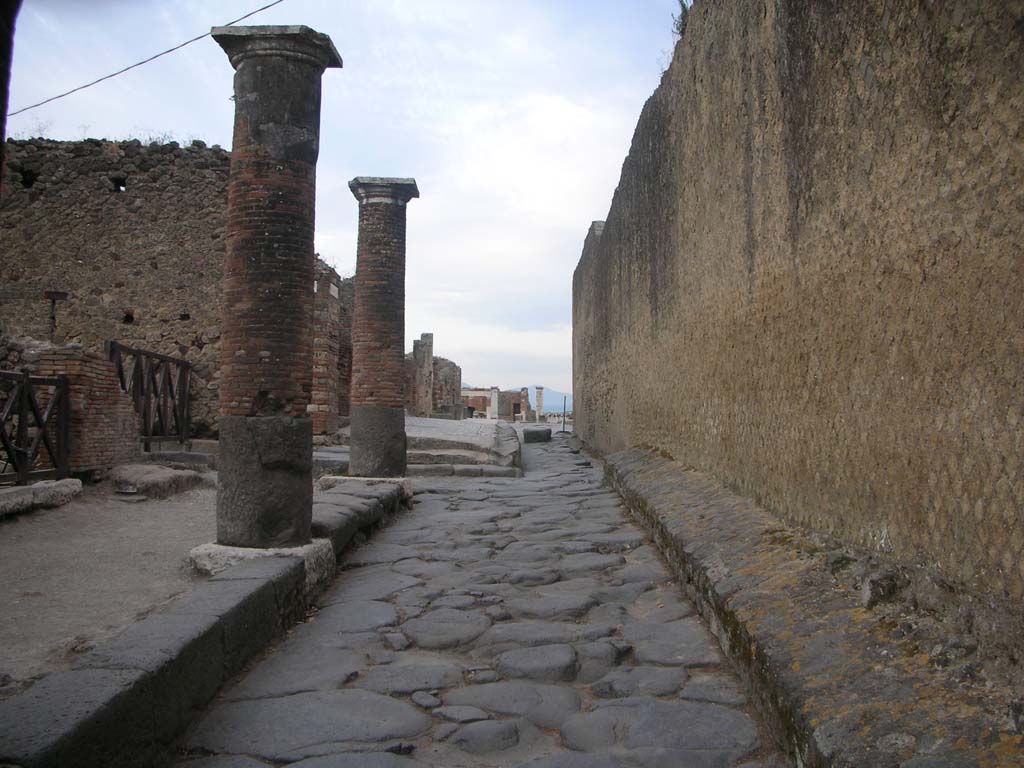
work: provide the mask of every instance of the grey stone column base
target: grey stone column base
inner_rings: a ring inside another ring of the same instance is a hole
[[[218,464],[219,477],[217,500],[217,543],[226,546],[257,548],[269,548],[303,546],[311,541],[312,497],[312,419],[287,416],[264,416],[258,417],[222,416],[219,422],[220,434]]]
[[[407,442],[405,428],[405,412],[403,408],[363,405],[352,405],[351,410],[351,438],[349,475],[361,477],[400,477],[406,474]]]

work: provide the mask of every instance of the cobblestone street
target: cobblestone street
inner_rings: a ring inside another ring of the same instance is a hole
[[[525,479],[418,479],[414,507],[349,555],[345,570],[320,601],[320,611],[220,696],[188,734],[179,766],[194,768],[245,768],[286,763],[312,768],[403,766],[532,766],[536,768],[613,768],[640,767],[717,768],[785,765],[768,747],[738,683],[724,663],[715,642],[640,530],[625,517],[616,496],[601,485],[601,472],[558,436],[552,443],[524,446]]]

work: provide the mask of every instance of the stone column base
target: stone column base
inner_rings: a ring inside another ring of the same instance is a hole
[[[238,563],[265,557],[301,557],[305,562],[305,595],[309,598],[315,596],[332,582],[336,571],[336,554],[330,539],[313,539],[309,544],[299,547],[260,549],[225,546],[214,543],[201,544],[189,551],[189,562],[194,570],[203,575],[212,576]]]
[[[404,408],[364,405],[352,405],[350,414],[351,420],[350,455],[349,475],[363,477],[400,477],[406,474],[406,454],[407,446]]]
[[[219,438],[217,513],[217,543],[226,546],[254,548],[294,547],[308,544],[311,539],[312,504],[312,423],[310,419],[287,416],[222,416],[219,421]]]

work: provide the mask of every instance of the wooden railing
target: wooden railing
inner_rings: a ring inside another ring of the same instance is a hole
[[[126,346],[117,342],[107,342],[108,357],[115,365],[121,388],[132,397],[135,410],[140,419],[141,440],[145,451],[150,451],[153,443],[172,441],[185,443],[189,436],[190,410],[189,391],[191,364],[186,360]]]
[[[0,372],[0,443],[2,450],[0,457],[0,483],[28,484],[31,480],[69,476],[69,446],[70,408],[68,380],[66,376],[38,377],[26,373]]]

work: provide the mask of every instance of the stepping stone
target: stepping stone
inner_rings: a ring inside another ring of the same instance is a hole
[[[577,668],[576,654],[571,645],[559,644],[561,645],[545,645],[505,652],[496,657],[495,661],[498,671],[502,676],[512,678],[524,678],[554,682],[574,680]]]
[[[408,664],[394,664],[375,667],[369,670],[355,683],[354,687],[375,691],[384,694],[408,694],[418,691],[442,689],[462,684],[462,669],[454,664],[443,663],[423,664],[410,663]]]
[[[578,694],[571,688],[559,686],[517,681],[492,683],[472,686],[451,691],[444,697],[446,704],[472,706],[497,714],[521,716],[542,728],[558,728],[565,720],[579,711],[580,701]]]
[[[523,439],[524,443],[529,443],[550,442],[551,438],[551,427],[528,427],[523,429]]]
[[[290,762],[331,751],[329,746],[337,744],[337,751],[343,751],[348,742],[382,742],[390,740],[414,738],[431,727],[431,719],[407,703],[368,691],[346,689],[303,693],[283,697],[223,703],[211,710],[202,720],[188,742],[188,747],[215,753],[247,754],[272,761]]]
[[[634,696],[664,696],[675,694],[687,679],[687,672],[682,668],[666,669],[662,667],[638,666],[640,667],[622,667],[611,671],[603,678],[592,684],[591,689],[595,696],[606,698],[620,698]]]
[[[461,728],[451,737],[451,742],[464,751],[476,754],[481,754],[505,750],[516,745],[519,739],[518,729],[515,723],[511,721],[498,721],[489,720],[472,723]]]
[[[424,614],[401,625],[402,632],[420,647],[428,649],[447,649],[463,645],[473,640],[486,631],[491,625],[491,620],[482,614],[447,608],[442,608]]]
[[[653,623],[639,623],[626,625],[623,629],[623,637],[633,645],[635,657],[639,663],[672,666],[677,665],[690,666],[713,665],[721,663],[721,656],[711,635],[696,618],[685,618],[680,620],[661,624]]]

